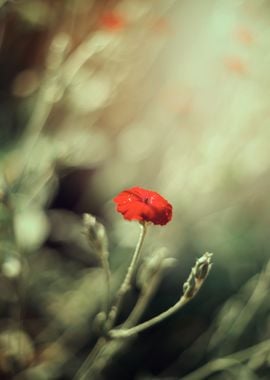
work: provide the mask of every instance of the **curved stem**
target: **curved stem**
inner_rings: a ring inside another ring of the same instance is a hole
[[[151,319],[136,326],[128,329],[118,329],[120,330],[115,329],[111,330],[109,335],[113,338],[125,338],[129,337],[149,328],[158,323],[159,323],[165,319],[172,315],[183,307],[190,299],[185,296],[182,296],[178,302],[174,305],[162,313],[155,317],[151,318]]]
[[[193,299],[200,289],[204,282],[210,270],[212,265],[210,261],[211,256],[208,252],[201,257],[201,258],[196,261],[195,265],[192,269],[186,283],[184,285],[184,293],[178,301],[171,307],[165,311],[149,320],[130,328],[126,328],[112,329],[109,333],[110,338],[126,338],[145,330],[164,320],[172,315],[183,307],[187,303],[192,299]]]
[[[115,304],[113,305],[109,314],[108,325],[108,329],[109,329],[113,326],[115,322],[125,295],[129,289],[132,278],[138,262],[140,256],[141,250],[144,240],[146,234],[147,228],[145,223],[140,224],[141,228],[140,234],[135,250],[130,264],[123,282],[119,290]]]

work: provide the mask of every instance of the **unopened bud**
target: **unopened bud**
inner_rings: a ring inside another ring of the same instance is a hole
[[[107,251],[107,243],[108,245],[106,232],[104,227],[101,223],[97,222],[96,218],[90,214],[84,214],[83,216],[83,220],[85,231],[85,233],[88,239],[88,241],[92,249],[99,252],[102,251],[104,252]]]
[[[183,285],[183,291],[184,295],[188,298],[192,298],[194,295],[196,291],[196,280],[195,275],[194,268],[192,268],[191,272],[187,280]]]
[[[213,254],[208,252],[198,259],[197,260],[194,266],[191,271],[187,280],[184,284],[183,287],[183,292],[185,297],[188,298],[192,298],[197,292],[201,286],[207,276],[208,275],[212,265],[211,259],[212,255]]]
[[[197,260],[194,268],[195,270],[195,277],[199,280],[204,280],[207,276],[210,270],[212,265],[211,260],[211,258],[213,254],[211,253],[206,252],[202,257]]]

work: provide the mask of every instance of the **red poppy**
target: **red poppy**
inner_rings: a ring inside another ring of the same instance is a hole
[[[165,199],[160,195],[154,191],[148,190],[138,187],[134,187],[132,188],[121,192],[113,199],[117,206],[117,211],[122,214],[125,219],[130,220],[136,220],[142,222],[151,222],[156,225],[165,225],[171,220],[172,216],[172,205]]]

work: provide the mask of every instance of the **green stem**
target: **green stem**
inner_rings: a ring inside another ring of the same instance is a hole
[[[108,260],[108,254],[106,251],[101,253],[101,264],[104,272],[106,284],[106,298],[105,313],[107,317],[109,313],[109,306],[111,294],[111,275],[110,268]]]
[[[205,253],[201,258],[197,260],[194,267],[192,268],[189,276],[183,287],[184,293],[178,301],[171,307],[165,311],[149,320],[130,328],[121,327],[117,329],[113,329],[109,331],[109,336],[112,338],[126,338],[130,337],[155,325],[166,319],[178,311],[187,303],[194,298],[200,289],[209,273],[212,265],[211,260],[211,254]]]
[[[160,270],[155,273],[151,279],[149,279],[149,283],[145,288],[139,298],[134,308],[127,319],[121,327],[126,329],[131,327],[135,325],[139,320],[143,314],[150,301],[156,290],[160,282],[161,278],[161,272]]]
[[[135,250],[130,264],[123,282],[118,293],[118,295],[115,304],[113,305],[109,314],[108,324],[108,328],[109,330],[112,326],[113,327],[119,312],[121,306],[125,295],[129,289],[134,272],[137,266],[138,261],[140,257],[141,250],[144,240],[146,234],[147,228],[145,223],[140,224],[141,228],[140,234]]]
[[[147,329],[164,320],[182,308],[191,298],[187,298],[186,296],[182,296],[178,302],[170,308],[165,311],[157,316],[152,318],[151,319],[136,326],[128,329],[118,329],[120,330],[115,329],[111,330],[109,334],[111,338],[127,338],[140,332]]]
[[[106,341],[102,336],[96,343],[94,347],[75,375],[73,380],[83,380],[88,373],[89,369],[94,361],[101,351],[102,349],[106,344]]]

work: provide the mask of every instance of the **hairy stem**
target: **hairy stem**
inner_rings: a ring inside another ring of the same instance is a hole
[[[155,273],[155,275],[150,280],[150,282],[148,286],[144,289],[135,306],[127,319],[122,326],[124,328],[129,328],[137,323],[141,317],[149,303],[155,292],[160,282],[161,278],[161,271],[159,271]]]
[[[106,285],[106,299],[105,312],[106,316],[108,316],[109,310],[109,306],[111,295],[111,273],[109,264],[108,259],[108,253],[106,252],[102,252],[101,255],[101,264],[104,272]]]
[[[125,295],[129,289],[130,287],[131,281],[135,270],[140,256],[141,250],[144,240],[146,233],[147,228],[145,223],[140,224],[141,228],[140,234],[135,250],[130,264],[123,282],[118,293],[116,301],[114,305],[113,305],[109,314],[108,324],[108,328],[109,328],[113,327],[119,312],[121,306]]]
[[[149,328],[161,322],[182,308],[190,299],[184,296],[177,302],[177,303],[170,308],[165,311],[157,316],[152,318],[149,320],[131,328],[127,329],[114,329],[110,331],[110,336],[113,338],[126,338],[136,334]]]
[[[165,311],[147,321],[130,328],[125,328],[113,329],[109,331],[109,336],[112,338],[125,338],[130,337],[155,325],[161,322],[169,317],[175,313],[183,307],[187,303],[192,299],[193,299],[200,289],[209,273],[212,265],[211,260],[212,254],[207,252],[200,258],[196,262],[194,267],[192,268],[189,276],[183,287],[183,294],[179,300],[171,307]]]

